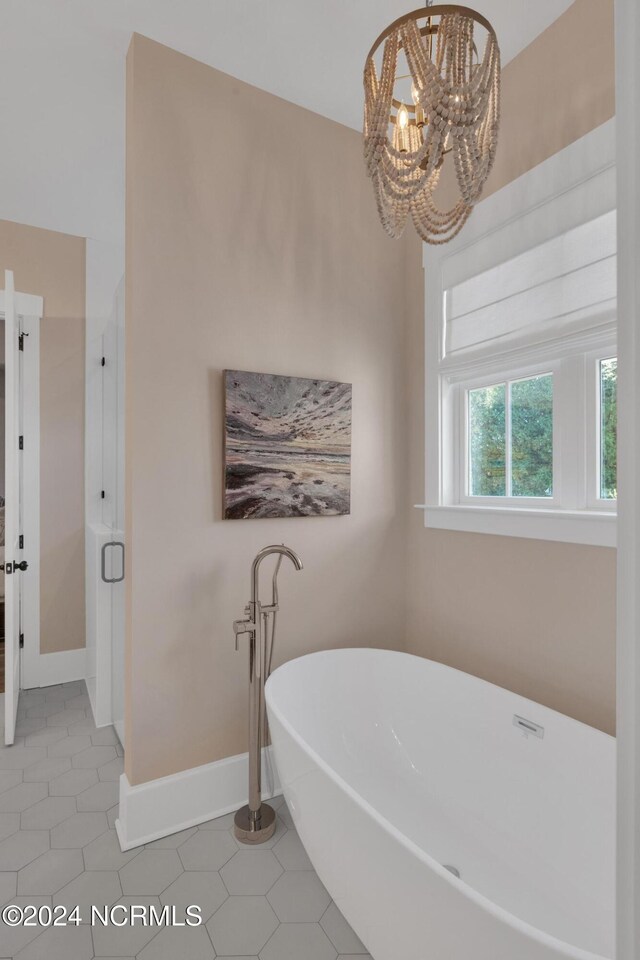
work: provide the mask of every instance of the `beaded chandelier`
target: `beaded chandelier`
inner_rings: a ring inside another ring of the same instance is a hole
[[[435,245],[448,242],[461,230],[481,194],[495,158],[500,108],[500,53],[494,29],[484,17],[469,8],[455,5],[438,5],[416,10],[396,20],[376,40],[366,60],[364,75],[365,101],[364,128],[364,149],[366,166],[373,183],[380,218],[386,232],[395,239],[401,235],[410,214],[420,238]],[[433,198],[445,164],[453,166],[459,196],[449,210],[440,210]],[[473,31],[478,24],[486,35],[484,52],[480,60]],[[383,43],[379,73],[375,57]]]

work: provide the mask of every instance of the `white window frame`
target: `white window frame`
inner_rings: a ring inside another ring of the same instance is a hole
[[[425,275],[425,503],[421,505],[427,527],[609,546],[616,544],[616,502],[599,499],[599,413],[598,360],[617,355],[615,305],[607,304],[590,328],[541,343],[522,341],[491,356],[486,351],[475,357],[444,357],[446,289],[615,209],[615,134],[612,119],[477,205],[464,230],[447,245],[423,247]],[[554,494],[552,498],[481,498],[464,496],[464,465],[460,460],[466,456],[462,394],[471,385],[497,383],[538,372],[554,372]]]

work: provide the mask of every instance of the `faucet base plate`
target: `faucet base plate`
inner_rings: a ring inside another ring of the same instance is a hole
[[[259,817],[255,820],[251,818],[248,805],[243,806],[235,815],[234,822],[234,834],[240,842],[248,844],[257,844],[265,842],[273,836],[276,828],[276,814],[273,808],[266,803],[262,803],[260,808]]]

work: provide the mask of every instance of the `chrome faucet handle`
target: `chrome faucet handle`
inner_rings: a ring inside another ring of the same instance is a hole
[[[250,618],[245,620],[237,620],[233,622],[233,628],[235,636],[235,650],[239,651],[239,635],[245,633],[255,633],[255,625]]]

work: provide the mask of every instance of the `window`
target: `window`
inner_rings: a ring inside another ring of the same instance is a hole
[[[604,500],[615,500],[617,495],[617,358],[600,360],[599,369],[600,432],[599,436],[600,458],[599,497]]]
[[[543,345],[523,349],[505,365],[505,358],[492,358],[486,369],[484,362],[475,364],[472,377],[462,364],[441,377],[444,423],[450,425],[442,438],[443,478],[449,493],[449,506],[507,512],[532,511],[614,516],[616,505],[616,360],[606,342],[595,350],[591,341],[573,338],[554,345],[555,359],[547,360],[548,351]]]
[[[432,527],[615,546],[616,482],[616,242],[615,175],[612,150],[605,131],[598,129],[477,205],[464,231],[445,246],[424,248],[426,364],[426,483],[425,524]]]
[[[498,384],[467,391],[468,417],[468,430],[469,492],[472,496],[505,496],[507,492],[506,460],[507,456],[506,431],[506,384]]]
[[[553,489],[553,374],[543,374],[536,376],[467,391],[467,432],[468,492],[471,497],[498,497],[551,498]]]

